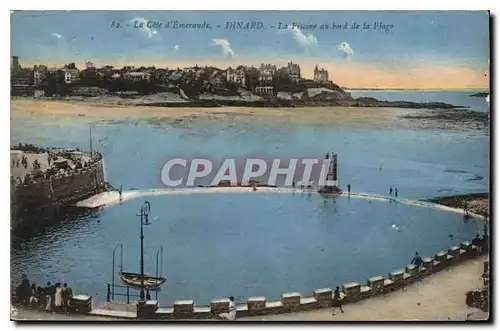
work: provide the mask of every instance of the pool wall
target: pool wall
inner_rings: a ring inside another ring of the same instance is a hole
[[[353,283],[346,283],[341,286],[341,295],[344,304],[348,304],[403,288],[428,276],[467,259],[478,257],[480,253],[479,247],[471,244],[471,242],[466,241],[457,246],[452,246],[446,251],[440,251],[432,257],[425,257],[420,268],[414,265],[407,265],[402,269],[391,272],[386,276],[378,276],[368,279],[365,284]],[[256,297],[248,298],[246,304],[237,304],[237,317],[262,315],[304,311],[333,306],[333,288],[314,289],[313,295],[303,295],[299,293],[283,293],[280,300],[269,301],[264,297]],[[153,300],[137,303],[137,313],[136,318],[151,319],[202,319],[211,318],[219,314],[229,312],[229,298],[211,300],[210,306],[196,306],[193,300],[179,300],[168,306],[159,305],[159,301]],[[118,316],[109,310],[98,309],[99,313],[90,312],[93,315]]]

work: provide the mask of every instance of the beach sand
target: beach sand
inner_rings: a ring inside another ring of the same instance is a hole
[[[235,120],[303,123],[324,124],[391,124],[401,114],[406,113],[410,110],[404,110],[392,108],[346,107],[278,108],[238,107],[203,108],[189,107],[184,108],[175,107],[132,106],[76,102],[50,101],[27,99],[11,99],[11,118],[33,117],[52,120],[63,120],[95,122],[102,121],[125,120],[142,120],[176,122],[187,120],[193,121],[197,120],[220,121],[226,119]]]

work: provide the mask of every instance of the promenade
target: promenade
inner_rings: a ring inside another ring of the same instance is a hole
[[[422,321],[463,321],[474,318],[486,319],[488,315],[475,308],[470,308],[465,304],[466,292],[483,287],[483,282],[481,277],[483,270],[483,262],[486,258],[480,257],[455,265],[427,277],[418,282],[403,289],[343,306],[344,315],[337,309],[334,316],[332,316],[332,308],[320,309],[312,311],[266,316],[260,316],[243,318],[240,320],[283,321]]]
[[[350,304],[344,306],[344,315],[337,310],[336,314],[332,317],[332,308],[327,308],[310,311],[284,314],[249,317],[238,319],[238,321],[371,321],[462,321],[473,319],[487,319],[489,315],[476,308],[471,308],[465,305],[466,291],[482,288],[483,257],[473,259],[462,262],[425,278],[421,281],[410,285],[403,289]],[[75,315],[67,316],[60,314],[42,312],[25,309],[18,309],[16,315],[11,314],[11,319],[20,320],[31,320],[35,319],[50,320],[112,321],[120,319],[115,317],[106,317],[87,315]]]

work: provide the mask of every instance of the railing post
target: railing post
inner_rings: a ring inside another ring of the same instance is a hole
[[[127,286],[127,304],[131,303],[130,302],[129,295],[129,286]]]
[[[111,301],[110,300],[110,285],[108,282],[107,287],[107,302]]]

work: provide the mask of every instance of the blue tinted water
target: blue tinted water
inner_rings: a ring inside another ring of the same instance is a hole
[[[153,224],[146,228],[146,271],[154,274],[156,250],[164,246],[163,274],[168,279],[160,295],[161,302],[168,304],[177,299],[190,298],[205,304],[212,298],[234,295],[239,302],[256,295],[276,299],[286,290],[310,293],[316,288],[339,285],[347,281],[365,281],[367,277],[385,274],[408,263],[415,251],[428,255],[472,237],[482,226],[474,222],[463,224],[459,215],[390,203],[342,198],[325,200],[318,195],[273,195],[258,193],[151,197]],[[160,187],[160,170],[167,158],[210,156],[214,158],[256,156],[262,154],[280,157],[322,157],[327,149],[339,154],[340,185],[350,183],[353,191],[387,194],[390,186],[398,188],[401,197],[409,199],[488,191],[488,163],[489,137],[482,132],[434,131],[351,126],[296,124],[203,123],[188,123],[180,125],[121,122],[107,125],[99,124],[93,128],[94,146],[104,153],[108,180],[115,186],[123,185],[123,189]],[[125,250],[125,269],[139,272],[139,223],[135,215],[143,201],[136,200],[62,224],[12,250],[12,279],[17,280],[22,272],[27,273],[37,283],[62,280],[72,283],[75,291],[92,294],[98,303],[104,302],[106,285],[111,279],[111,253],[116,244],[123,243]],[[48,146],[89,148],[89,130],[87,124],[23,119],[12,124],[11,143],[32,142]],[[391,228],[392,223],[403,224],[404,230],[398,233]]]
[[[200,304],[207,304],[211,299],[233,295],[241,302],[252,296],[262,295],[279,300],[281,293],[295,291],[310,295],[314,289],[336,286],[351,281],[365,282],[370,276],[385,275],[409,263],[415,251],[424,256],[431,256],[441,250],[472,238],[483,227],[477,222],[462,223],[462,215],[393,203],[350,198],[323,199],[320,195],[256,193],[247,193],[153,197],[148,199],[152,206],[152,224],[145,227],[145,272],[153,276],[156,272],[156,252],[162,245],[164,250],[163,275],[168,278],[158,297],[163,304],[170,304],[177,299],[193,299]],[[13,254],[14,271],[28,273],[33,281],[69,281],[75,290],[92,295],[99,304],[106,300],[105,284],[111,281],[112,250],[117,243],[124,243],[124,271],[139,272],[139,219],[134,217],[143,201],[133,201],[109,208],[93,218],[81,219],[33,240]],[[390,226],[395,223],[401,225],[404,229],[399,233]]]

